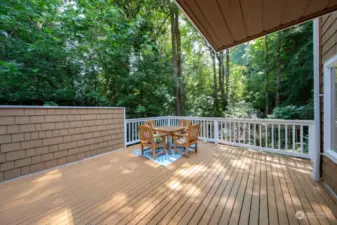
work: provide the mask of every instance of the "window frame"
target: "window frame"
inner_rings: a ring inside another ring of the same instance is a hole
[[[324,154],[329,158],[335,163],[337,164],[337,143],[335,139],[337,132],[335,124],[336,122],[336,106],[337,102],[336,95],[336,86],[337,78],[335,70],[337,66],[337,54],[331,58],[324,63],[323,72],[324,72],[323,76],[324,82]]]

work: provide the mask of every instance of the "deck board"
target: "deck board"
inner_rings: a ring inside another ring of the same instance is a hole
[[[337,204],[321,185],[312,180],[312,168],[309,161],[227,146],[201,142],[198,154],[191,153],[189,158],[183,157],[167,167],[162,167],[144,158],[130,154],[140,146],[135,145],[121,151],[106,154],[10,181],[0,183],[0,224],[136,224],[192,224],[233,224],[248,225],[308,224],[312,225],[336,224]],[[304,211],[304,219],[298,220],[294,214],[299,211]]]
[[[251,210],[249,216],[249,224],[253,225],[257,225],[259,222],[260,201],[260,162],[258,159],[258,154],[255,154],[254,160],[256,165],[255,172],[253,187],[252,201],[251,206]]]

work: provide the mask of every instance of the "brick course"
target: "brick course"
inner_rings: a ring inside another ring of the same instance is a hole
[[[41,107],[31,108],[26,108],[0,108],[0,182],[4,180],[12,179],[19,176],[40,171],[46,169],[83,159],[92,156],[119,149],[124,147],[124,108],[45,108]]]

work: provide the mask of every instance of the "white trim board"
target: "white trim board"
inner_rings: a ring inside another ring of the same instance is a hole
[[[318,181],[320,178],[320,153],[321,149],[320,142],[321,138],[320,136],[321,132],[320,127],[320,112],[321,114],[320,105],[320,83],[319,79],[320,75],[320,63],[319,59],[320,55],[320,47],[319,18],[313,19],[313,64],[314,86],[314,117],[315,129],[314,131],[315,141],[312,154],[313,168],[313,180]]]
[[[336,86],[335,76],[333,68],[337,66],[337,54],[336,54],[325,62],[323,67],[324,77],[323,76],[324,82],[324,139],[324,155],[330,159],[337,164],[336,139],[335,141],[336,133],[336,127],[332,124],[335,124],[336,114],[335,108],[336,108],[335,104],[337,104],[337,100],[335,96],[336,90],[335,92]]]

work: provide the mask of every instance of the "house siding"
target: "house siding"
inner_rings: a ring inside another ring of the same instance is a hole
[[[324,75],[323,72],[323,66],[324,62],[333,56],[337,54],[337,12],[334,12],[323,16],[319,18],[320,28],[320,93],[324,95],[323,80]],[[321,174],[322,182],[328,186],[335,193],[337,193],[337,165],[331,160],[327,157],[323,155],[321,162]],[[322,96],[320,100],[321,117],[320,115],[321,121],[321,152],[323,153],[324,128],[323,124],[324,112],[324,104]]]
[[[18,107],[12,108],[0,107],[0,181],[7,180],[53,167],[107,152],[119,149],[124,147],[124,108],[82,108],[70,107],[66,108],[26,107]]]

